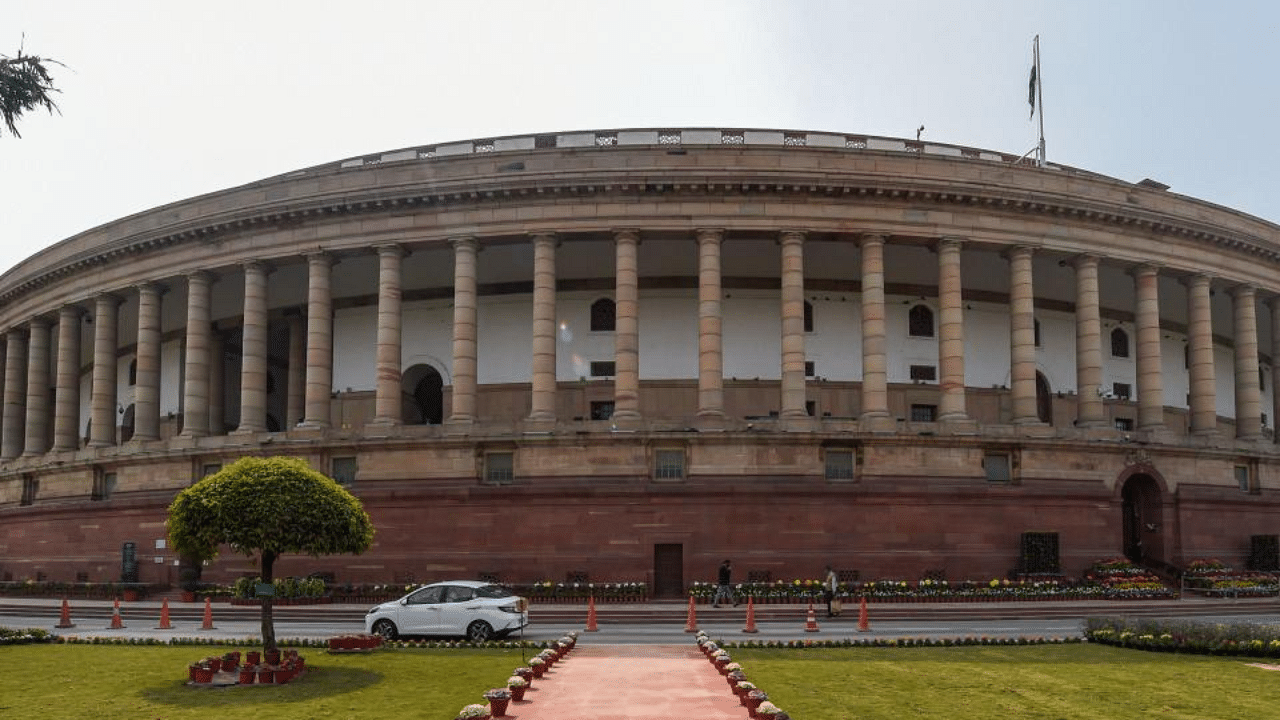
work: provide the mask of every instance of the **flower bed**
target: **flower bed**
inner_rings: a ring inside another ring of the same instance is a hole
[[[210,656],[188,665],[188,685],[199,687],[221,687],[237,685],[242,686],[257,684],[286,684],[301,676],[306,671],[305,658],[299,656],[296,650],[285,650],[276,658],[276,662],[258,663],[260,652],[250,652],[245,655],[246,662],[241,664],[241,651],[232,651],[220,656]]]
[[[347,634],[328,638],[328,649],[330,653],[357,652],[371,652],[375,649],[382,646],[383,642],[382,636],[375,634]]]
[[[1280,658],[1280,627],[1247,623],[1227,624],[1186,621],[1143,620],[1139,621],[1119,618],[1092,618],[1086,621],[1085,636],[1092,642],[1146,651],[1275,658]]]
[[[1257,572],[1239,572],[1216,559],[1200,559],[1192,562],[1183,576],[1183,585],[1185,589],[1209,596],[1226,597],[1252,596],[1256,597],[1280,594],[1280,577],[1274,574]]]

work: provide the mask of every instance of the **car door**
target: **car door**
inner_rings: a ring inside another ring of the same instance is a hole
[[[445,587],[441,613],[441,628],[439,632],[449,635],[465,635],[468,624],[477,616],[479,605],[473,588],[457,585],[450,585]]]
[[[407,596],[397,612],[399,633],[411,635],[419,634],[424,635],[439,634],[446,631],[441,629],[444,586],[437,585],[423,588]]]

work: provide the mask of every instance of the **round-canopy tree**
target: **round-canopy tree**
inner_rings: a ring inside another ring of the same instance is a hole
[[[202,561],[215,557],[221,544],[249,556],[260,554],[262,583],[273,582],[273,562],[283,553],[303,553],[315,556],[344,553],[360,554],[370,546],[374,533],[373,525],[357,499],[331,479],[310,467],[303,459],[291,457],[256,458],[246,456],[179,493],[170,506],[167,525],[170,542],[176,552]],[[265,648],[276,650],[271,597],[267,596],[262,603],[262,636]]]

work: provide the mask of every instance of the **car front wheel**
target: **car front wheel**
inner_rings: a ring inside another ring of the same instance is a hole
[[[483,621],[478,620],[471,623],[467,628],[467,638],[473,642],[485,642],[493,637],[493,629],[489,624]]]
[[[389,620],[384,619],[376,621],[372,628],[373,632],[381,636],[386,640],[396,640],[398,636],[397,630],[395,624]]]

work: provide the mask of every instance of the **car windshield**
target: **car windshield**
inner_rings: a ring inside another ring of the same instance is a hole
[[[487,585],[475,589],[476,597],[487,598],[501,598],[512,597],[515,595],[507,589],[497,585]]]

